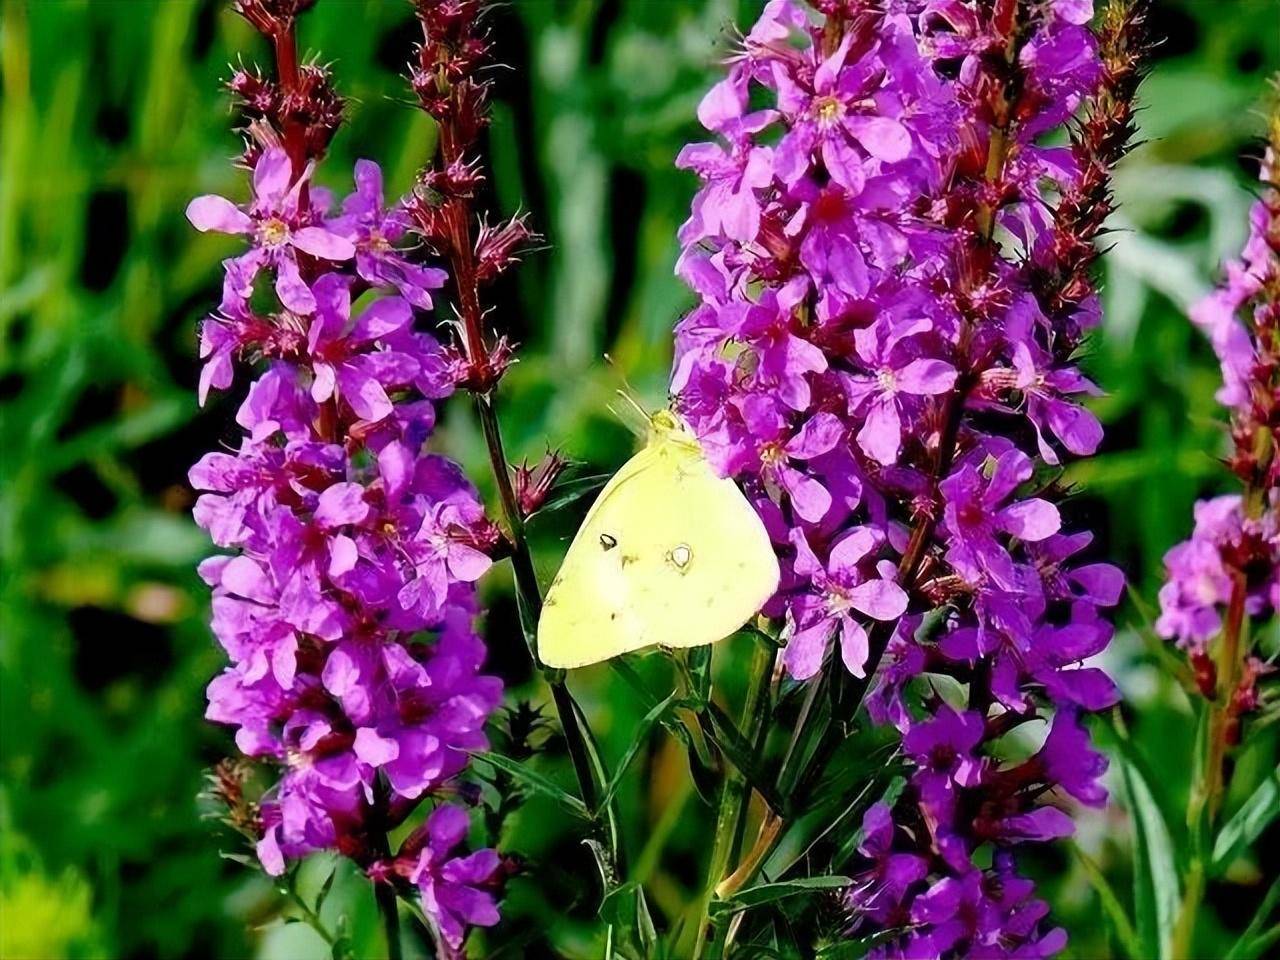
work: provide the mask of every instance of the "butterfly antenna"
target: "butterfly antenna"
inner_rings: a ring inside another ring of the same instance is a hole
[[[644,408],[635,398],[638,392],[629,381],[621,368],[610,354],[606,353],[603,356],[605,361],[617,374],[623,384],[623,388],[615,391],[621,396],[645,418],[646,422],[652,419],[653,414]]]
[[[645,408],[628,390],[618,389],[614,392],[629,405],[634,410],[639,413],[646,423],[652,420],[653,414]]]
[[[642,439],[646,439],[650,426],[650,420],[648,416],[635,400],[619,389],[616,394],[628,402],[629,406],[620,407],[612,403],[606,404],[606,409],[620,422],[632,432]],[[637,410],[643,418],[638,424],[634,415]]]
[[[615,390],[616,395],[625,401],[630,410],[621,410],[612,404],[607,404],[606,408],[626,426],[641,437],[646,437],[651,426],[653,415],[636,398],[636,391],[611,355],[606,352],[603,356],[606,363],[617,373],[625,388]],[[639,414],[642,422],[637,426],[630,415],[632,411]]]

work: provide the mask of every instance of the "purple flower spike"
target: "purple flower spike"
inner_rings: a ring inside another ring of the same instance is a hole
[[[1190,319],[1207,335],[1219,361],[1223,384],[1216,396],[1230,418],[1231,453],[1226,462],[1244,490],[1196,503],[1191,538],[1171,548],[1164,558],[1168,577],[1158,596],[1161,610],[1155,630],[1187,651],[1199,691],[1226,714],[1218,725],[1231,742],[1238,742],[1242,724],[1262,703],[1258,687],[1261,659],[1257,641],[1280,610],[1280,344],[1276,337],[1280,316],[1280,116],[1271,117],[1271,138],[1261,167],[1262,195],[1250,208],[1248,238],[1240,258],[1226,264],[1223,283],[1190,311]]]
[[[1072,819],[1054,803],[1099,803],[1103,768],[1078,717],[1116,702],[1116,685],[1090,660],[1113,635],[1104,613],[1123,595],[1123,573],[1086,555],[1088,531],[1064,530],[1055,467],[1100,448],[1102,427],[1082,402],[1098,391],[1077,364],[1083,335],[1100,321],[1091,270],[1111,200],[1107,173],[1124,152],[1144,45],[1137,13],[1109,18],[1095,37],[1089,0],[1015,4],[816,1],[770,0],[697,112],[712,141],[685,147],[677,164],[700,177],[676,270],[699,301],[677,326],[671,392],[717,470],[742,482],[765,520],[785,575],[765,610],[781,619],[782,664],[795,681],[850,673],[834,686],[901,735],[909,782],[895,805],[869,810],[848,900],[854,929],[902,930],[877,950],[883,957],[1049,956],[1066,938],[1043,923],[1045,907],[1013,870],[1011,847],[1064,836]],[[1203,634],[1215,625],[1222,582],[1171,586],[1168,629]],[[1038,717],[1055,717],[1044,751],[1013,765],[995,743],[1010,729]],[[931,674],[948,675],[966,691],[969,709],[956,711],[939,700]],[[1252,353],[1230,332],[1218,334],[1238,379]],[[1203,322],[1219,326],[1226,299],[1205,311]],[[987,847],[997,850],[992,867],[974,866]],[[1045,146],[1056,128],[1069,145]]]
[[[207,719],[233,728],[238,751],[264,767],[270,784],[256,806],[256,854],[269,875],[283,876],[295,861],[321,849],[337,851],[407,896],[416,888],[450,955],[460,950],[468,925],[493,925],[503,864],[492,850],[454,856],[468,819],[440,798],[458,795],[471,753],[487,749],[486,723],[502,699],[501,681],[483,673],[486,649],[476,630],[478,580],[489,568],[497,537],[476,491],[456,465],[426,449],[435,421],[434,401],[452,393],[455,378],[443,346],[418,328],[445,271],[410,259],[421,248],[402,246],[410,220],[399,208],[385,209],[379,167],[361,160],[340,217],[326,220],[330,197],[310,184],[311,162],[338,124],[333,102],[313,103],[304,146],[258,119],[249,128],[268,142],[251,146],[253,199],[242,208],[217,195],[195,198],[186,211],[194,227],[245,236],[249,251],[226,261],[222,303],[200,330],[200,398],[231,387],[238,367],[265,360],[235,417],[242,434],[235,451],[207,453],[190,471],[197,522],[221,551],[200,564],[199,574],[212,590],[212,631],[230,663],[208,686]],[[435,805],[424,830],[388,857],[384,836],[426,801]],[[263,270],[271,273],[279,307],[249,305]]]

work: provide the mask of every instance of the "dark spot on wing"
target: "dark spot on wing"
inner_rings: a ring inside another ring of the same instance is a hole
[[[628,564],[638,562],[638,555],[624,554],[620,558],[622,567],[625,568]]]
[[[609,534],[605,533],[600,535],[599,541],[603,550],[608,551],[614,549],[618,543],[617,538]]]

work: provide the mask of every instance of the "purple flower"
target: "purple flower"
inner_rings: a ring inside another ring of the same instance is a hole
[[[675,166],[696,171],[707,183],[695,198],[690,219],[681,229],[679,236],[683,243],[693,243],[704,237],[723,234],[745,242],[753,240],[759,230],[760,206],[755,193],[773,182],[772,152],[769,147],[752,145],[749,138],[771,122],[773,115],[768,110],[744,116],[746,82],[740,74],[735,74],[713,87],[699,106],[699,117],[707,128],[722,133],[730,143],[728,151],[715,143],[690,144],[682,149]]]
[[[1025,312],[1011,311],[1008,336],[1013,348],[1011,359],[1016,375],[1015,385],[1025,399],[1027,417],[1035,428],[1040,455],[1047,464],[1057,465],[1060,459],[1045,439],[1045,431],[1050,432],[1072,455],[1085,456],[1095,453],[1102,438],[1102,429],[1096,417],[1085,408],[1064,398],[1071,395],[1097,393],[1095,386],[1074,366],[1053,363],[1050,353],[1039,346],[1030,328],[1032,322],[1027,313],[1035,307],[1027,304]]]
[[[797,465],[831,452],[840,443],[844,433],[844,426],[837,417],[827,413],[819,413],[805,422],[789,437],[786,421],[769,399],[758,395],[746,398],[742,413],[743,421],[753,436],[761,440],[758,454],[761,478],[768,484],[785,492],[796,514],[810,522],[816,522],[826,515],[832,504],[832,498],[827,486]]]
[[[274,798],[262,802],[260,811],[263,835],[256,848],[259,858],[268,875],[279,876],[285,872],[286,860],[300,858],[315,851],[336,847],[342,838],[354,833],[361,819],[363,795],[357,788],[358,780],[346,785],[353,767],[338,757],[338,769],[348,776],[334,777],[325,772],[324,765],[286,774],[279,783]],[[337,787],[330,785],[335,779],[344,784]]]
[[[355,191],[343,201],[342,215],[326,224],[331,230],[354,245],[356,274],[370,284],[379,287],[393,287],[414,307],[425,311],[433,307],[430,291],[442,287],[447,277],[446,271],[412,263],[396,245],[405,237],[412,219],[399,207],[385,208],[381,167],[372,161],[361,159],[355,163]]]
[[[838,632],[842,659],[846,667],[856,676],[864,676],[868,640],[865,629],[853,615],[854,611],[880,621],[894,620],[906,611],[907,595],[891,578],[865,577],[859,567],[877,546],[881,538],[869,527],[851,529],[831,546],[825,566],[814,555],[800,530],[791,531],[797,555],[793,567],[795,574],[811,580],[819,593],[804,594],[792,602],[790,610],[794,625],[784,653],[784,662],[792,676],[803,680],[813,676],[820,667],[832,635]]]
[[[903,946],[878,955],[889,957],[940,957],[946,955],[1005,957],[1048,957],[1061,950],[1066,942],[1066,933],[1059,928],[1040,937],[1035,935],[1036,926],[1048,911],[1043,901],[1029,899],[1033,889],[1030,882],[1017,877],[1007,856],[998,855],[992,877],[977,870],[970,870],[957,877],[945,877],[914,901],[911,919],[919,926]],[[1016,953],[1009,950],[1010,942],[1022,944]]]
[[[416,576],[399,592],[399,601],[406,607],[428,617],[445,603],[451,581],[470,583],[479,579],[491,565],[489,557],[456,535],[456,531],[466,529],[480,519],[482,511],[475,501],[436,504],[424,515],[414,538],[402,543],[413,565]]]
[[[1061,709],[1055,716],[1044,744],[1032,762],[1039,764],[1043,780],[1057,785],[1082,803],[1097,807],[1105,805],[1107,793],[1099,782],[1108,765],[1107,759],[1092,748],[1090,739],[1075,712],[1069,709]]]
[[[920,320],[908,325],[894,326],[882,320],[854,334],[858,358],[868,373],[845,375],[844,380],[850,415],[858,417],[863,424],[855,439],[866,454],[882,464],[891,465],[897,462],[902,438],[902,410],[907,397],[937,395],[949,391],[955,384],[956,370],[945,361],[911,355],[909,337],[932,328],[928,320]]]
[[[977,786],[983,777],[984,764],[973,752],[983,740],[984,726],[982,717],[974,712],[959,713],[944,705],[933,719],[912,727],[903,738],[903,749],[916,763],[919,769],[913,779],[921,795],[921,804],[937,822],[949,822],[956,795],[957,788]]]
[[[792,410],[804,410],[809,404],[811,395],[806,376],[827,370],[827,359],[819,348],[798,334],[799,322],[795,311],[808,291],[808,284],[798,279],[776,290],[769,288],[755,304],[735,303],[724,306],[718,319],[723,326],[724,336],[751,343],[759,364],[754,375],[762,385],[773,386],[778,398]]]
[[[450,855],[465,838],[468,828],[468,816],[457,807],[442,805],[433,811],[423,829],[422,847],[410,879],[419,889],[423,910],[437,928],[446,944],[453,950],[461,949],[467,926],[493,926],[499,919],[495,899],[491,891],[501,869],[500,857],[492,850],[481,850],[458,858]]]
[[[854,879],[854,883],[845,894],[848,906],[859,915],[863,916],[884,927],[902,926],[909,918],[903,906],[907,892],[929,874],[927,858],[916,854],[895,852],[893,842],[896,826],[890,806],[877,802],[867,809],[862,821],[863,840],[857,849],[873,865]]]
[[[773,63],[779,111],[790,121],[789,129],[777,146],[777,177],[790,186],[808,171],[812,154],[817,150],[830,176],[844,188],[856,194],[863,189],[867,174],[863,164],[868,160],[891,162],[905,159],[911,150],[911,137],[901,123],[890,117],[879,115],[873,92],[878,79],[866,61],[846,64],[854,34],[848,31],[832,55],[817,63],[810,85],[780,63]]]
[[[312,223],[313,211],[300,208],[299,195],[309,179],[309,170],[295,180],[290,160],[284,149],[276,147],[264,151],[255,165],[253,176],[253,200],[247,208],[241,208],[219,195],[205,195],[190,201],[186,215],[196,229],[249,236],[253,245],[251,250],[234,261],[234,268],[246,287],[263,267],[276,271],[275,288],[281,302],[287,309],[307,314],[315,308],[315,300],[299,269],[298,252],[323,260],[338,262],[351,259],[356,253],[353,243],[322,225]]]
[[[315,374],[311,391],[313,400],[320,403],[337,394],[362,420],[377,421],[391,414],[394,409],[387,390],[414,383],[421,367],[412,353],[384,347],[408,327],[412,320],[412,310],[406,301],[398,297],[385,297],[366,307],[352,323],[351,318],[350,278],[331,272],[314,283],[316,310],[308,332],[307,347]]]
[[[1016,450],[1009,450],[996,459],[986,477],[971,463],[965,462],[939,485],[945,499],[944,526],[948,534],[947,560],[959,574],[975,584],[988,577],[1001,588],[1010,589],[1017,586],[1017,574],[1009,552],[997,537],[1003,534],[1029,543],[1042,540],[1058,532],[1061,522],[1057,508],[1047,501],[1036,497],[1008,502],[1016,488],[1031,477],[1032,463],[1026,455]]]

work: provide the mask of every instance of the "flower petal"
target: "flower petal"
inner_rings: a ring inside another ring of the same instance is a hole
[[[186,209],[186,215],[190,223],[201,232],[213,231],[234,234],[251,234],[254,229],[254,221],[229,200],[218,195],[205,195],[192,199]]]

